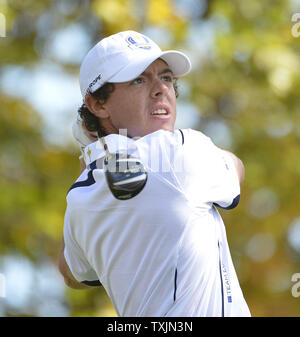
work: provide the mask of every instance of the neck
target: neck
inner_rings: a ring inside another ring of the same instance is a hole
[[[116,134],[120,133],[118,131],[113,125],[109,117],[107,118],[99,118],[99,125],[98,134],[99,138],[104,137],[111,134]]]

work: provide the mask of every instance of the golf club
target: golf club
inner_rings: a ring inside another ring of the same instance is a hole
[[[142,191],[146,183],[147,179],[147,172],[141,160],[137,158],[133,157],[126,153],[110,153],[108,149],[107,145],[102,137],[98,139],[102,142],[104,147],[106,154],[104,161],[104,171],[108,186],[114,197],[120,200],[127,200],[132,198]]]

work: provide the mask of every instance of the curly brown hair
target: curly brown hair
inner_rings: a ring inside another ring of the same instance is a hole
[[[87,130],[93,132],[97,132],[99,137],[103,137],[107,135],[105,128],[101,124],[100,118],[94,115],[87,107],[84,102],[78,110],[79,115],[80,115]],[[91,96],[98,100],[103,104],[106,102],[110,95],[115,89],[114,83],[106,83],[93,93],[90,93]],[[178,90],[177,79],[175,79],[173,83],[175,92],[176,98],[179,96]]]

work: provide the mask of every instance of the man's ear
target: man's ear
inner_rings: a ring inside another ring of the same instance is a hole
[[[96,116],[100,118],[107,118],[110,116],[107,110],[106,105],[101,103],[100,101],[89,94],[88,94],[86,98],[85,99],[85,103],[89,111],[93,113]]]

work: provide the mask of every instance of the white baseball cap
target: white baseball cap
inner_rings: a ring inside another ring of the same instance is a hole
[[[110,36],[99,41],[88,53],[85,57],[81,65],[79,78],[81,91],[83,98],[89,93],[93,93],[107,82],[115,83],[126,82],[134,79],[140,75],[152,62],[159,58],[163,59],[168,65],[176,78],[187,74],[191,69],[191,63],[189,59],[184,53],[174,50],[162,51],[157,44],[148,37],[135,31],[124,31]]]

